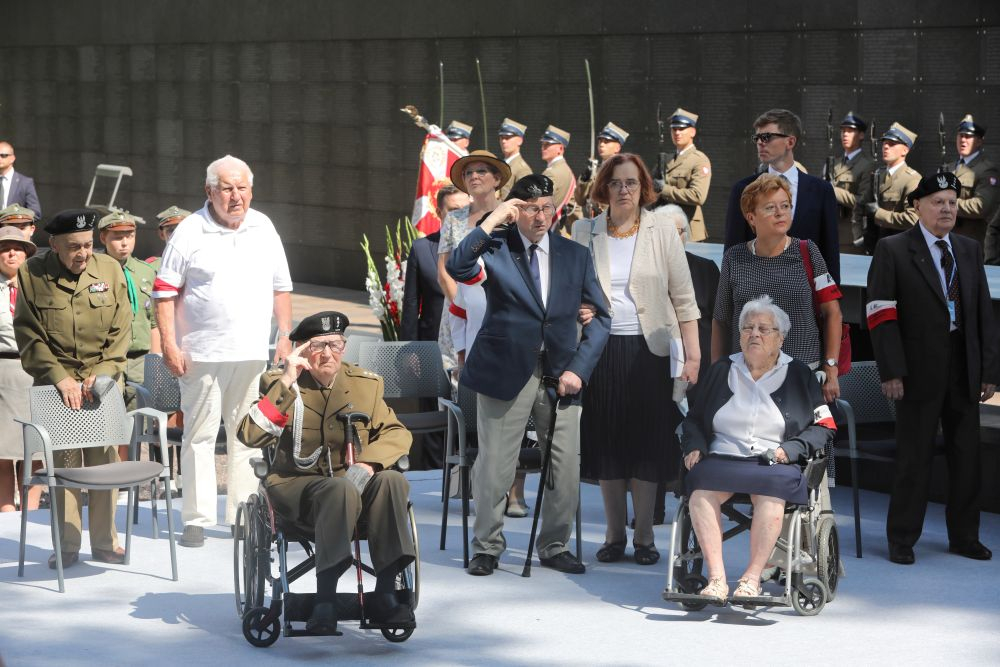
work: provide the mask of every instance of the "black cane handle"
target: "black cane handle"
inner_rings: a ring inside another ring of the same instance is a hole
[[[352,436],[352,428],[355,423],[361,423],[366,426],[370,423],[370,416],[365,413],[359,412],[347,412],[338,414],[335,417],[344,424],[344,439],[346,451],[346,462],[348,466],[353,465],[356,461],[361,449],[360,444],[355,442]]]

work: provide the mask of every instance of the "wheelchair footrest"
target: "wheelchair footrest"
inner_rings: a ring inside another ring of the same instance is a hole
[[[729,601],[733,606],[754,607],[764,607],[789,606],[789,603],[784,596],[772,596],[763,595],[759,596],[733,598]]]
[[[697,603],[722,607],[726,606],[728,602],[724,599],[695,594],[675,592],[665,590],[662,595],[663,599],[670,602],[689,603]]]
[[[286,620],[292,622],[307,622],[311,615],[315,601],[315,593],[287,593],[284,598],[284,615]],[[337,593],[337,615],[338,621],[345,620],[360,620],[362,615],[357,593]],[[401,594],[409,595],[409,591],[397,591],[397,597]],[[401,596],[400,601],[404,601]]]

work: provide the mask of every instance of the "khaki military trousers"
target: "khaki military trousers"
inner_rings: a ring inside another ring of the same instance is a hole
[[[88,515],[91,549],[114,550],[119,546],[114,520],[115,510],[118,498],[118,490],[88,490]],[[82,539],[82,514],[81,493],[79,489],[56,488],[57,518],[60,534],[61,549],[63,553],[76,553],[80,551]],[[54,452],[54,466],[59,467],[81,467],[81,451],[82,453],[82,465],[91,466],[119,462],[117,447],[92,447],[81,450],[65,450]]]

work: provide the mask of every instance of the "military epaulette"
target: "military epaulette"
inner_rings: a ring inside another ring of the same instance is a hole
[[[352,377],[363,377],[374,380],[381,380],[381,376],[369,370],[353,364],[344,363],[343,365],[348,375]]]

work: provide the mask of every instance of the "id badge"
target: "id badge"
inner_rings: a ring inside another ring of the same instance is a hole
[[[957,325],[956,318],[956,304],[954,300],[947,300],[947,306],[948,310],[951,324],[953,325]]]

